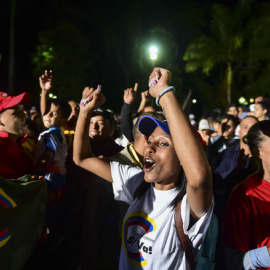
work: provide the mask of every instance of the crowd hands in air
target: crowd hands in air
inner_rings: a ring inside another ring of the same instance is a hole
[[[139,83],[123,91],[123,102],[119,116],[107,107],[108,102],[102,91],[102,87],[84,87],[81,101],[49,98],[53,83],[53,72],[47,69],[39,78],[41,93],[40,103],[26,110],[20,105],[29,105],[30,97],[27,92],[13,97],[1,91],[0,124],[0,144],[2,155],[0,169],[1,181],[20,178],[26,175],[32,175],[28,185],[40,182],[46,190],[44,221],[40,220],[42,230],[34,230],[37,237],[28,244],[33,247],[25,253],[18,267],[25,270],[40,269],[134,269],[155,269],[162,264],[165,269],[190,269],[190,262],[178,237],[174,217],[176,207],[180,205],[183,230],[190,240],[195,258],[199,252],[213,217],[218,219],[218,235],[213,262],[215,269],[270,269],[270,237],[268,228],[270,223],[270,167],[269,163],[270,139],[269,100],[265,97],[258,97],[254,105],[246,110],[236,104],[231,104],[226,110],[216,109],[209,115],[202,115],[199,120],[191,111],[187,116],[179,104],[185,101],[176,99],[170,71],[156,67],[149,76],[149,89],[141,92],[139,107],[135,105],[139,95]],[[15,256],[9,253],[5,258],[5,265],[10,266]],[[7,240],[0,249],[4,250],[13,241]],[[140,223],[151,225],[148,232]],[[7,198],[13,198],[12,191]],[[33,193],[33,205],[36,199]],[[136,243],[131,240],[137,238]]]

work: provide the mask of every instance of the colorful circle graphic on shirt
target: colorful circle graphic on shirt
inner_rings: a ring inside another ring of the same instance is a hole
[[[145,253],[152,254],[152,246],[145,245],[144,241],[142,239],[145,235],[156,230],[156,222],[152,219],[144,212],[131,212],[125,220],[123,224],[122,235],[122,241],[123,247],[127,255],[130,262],[139,267],[147,266],[147,262],[143,256],[142,249]]]
[[[6,209],[8,209],[16,207],[17,205],[12,198],[11,198],[6,194],[2,188],[0,188],[0,205],[1,205]],[[4,246],[6,244],[10,237],[10,235],[8,231],[8,228],[4,228],[6,229],[0,231],[0,247]]]

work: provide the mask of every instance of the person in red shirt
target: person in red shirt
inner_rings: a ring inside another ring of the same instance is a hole
[[[244,265],[245,269],[265,269],[270,269],[270,233],[269,229],[270,219],[270,119],[258,122],[251,127],[248,133],[242,140],[249,145],[253,158],[257,161],[258,167],[257,173],[251,175],[237,186],[232,192],[227,204],[224,217],[223,245],[231,249],[239,250],[246,253],[244,260]],[[245,264],[245,259],[253,264],[248,268]]]
[[[10,268],[22,269],[34,253],[38,246],[43,244],[46,239],[46,228],[45,224],[46,210],[46,206],[48,199],[46,185],[45,181],[37,176],[31,175],[33,170],[31,152],[32,154],[35,144],[30,143],[33,139],[29,140],[27,137],[29,132],[26,121],[27,115],[22,105],[26,103],[30,100],[30,95],[26,92],[16,96],[11,96],[4,92],[0,92],[0,188],[0,236],[1,258],[1,269],[12,269]]]
[[[10,96],[6,93],[0,91],[0,153],[1,151],[0,160],[0,176],[4,178],[10,178],[8,179],[17,178],[23,176],[23,175],[31,173],[32,167],[32,159],[30,154],[26,150],[23,146],[24,143],[26,143],[26,138],[29,131],[26,123],[27,115],[24,110],[22,104],[27,103],[30,99],[30,95],[26,92],[21,94],[17,96]]]

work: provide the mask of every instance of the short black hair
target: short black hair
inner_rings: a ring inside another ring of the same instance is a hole
[[[112,126],[116,124],[116,120],[115,115],[113,111],[109,109],[105,109],[99,108],[97,109],[92,113],[91,117],[93,117],[99,115],[108,120],[109,120],[109,121]]]
[[[236,117],[232,115],[228,114],[224,114],[221,118],[221,121],[225,119],[231,120],[233,123],[234,127],[238,127],[237,126],[239,123],[239,119]]]
[[[253,159],[256,161],[258,168],[259,169],[263,168],[259,157],[254,152],[256,148],[260,148],[261,144],[265,140],[265,136],[270,138],[270,120],[261,120],[263,121],[259,121],[251,126],[247,134],[242,139],[244,143],[248,145],[251,151]]]
[[[262,108],[264,111],[266,109],[268,112],[269,114],[270,108],[270,103],[268,101],[262,100],[264,101],[260,101],[255,104],[259,104]]]
[[[71,107],[67,101],[63,99],[59,98],[55,98],[57,99],[51,99],[51,104],[55,105],[55,106],[60,108],[61,109],[62,117],[66,119],[68,119],[71,113]]]
[[[235,103],[231,103],[228,107],[228,109],[232,107],[240,108],[239,107],[239,105]]]

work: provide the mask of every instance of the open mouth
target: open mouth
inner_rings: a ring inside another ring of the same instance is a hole
[[[144,170],[148,172],[152,170],[155,166],[156,164],[151,158],[147,157],[144,159]]]
[[[94,137],[98,135],[98,132],[94,131],[90,131],[89,133],[89,137],[90,136]]]

